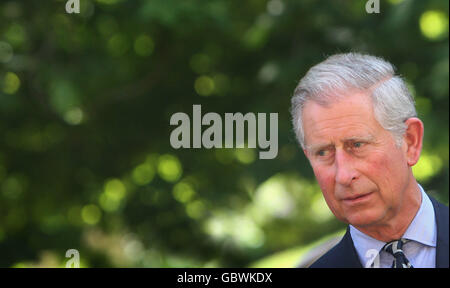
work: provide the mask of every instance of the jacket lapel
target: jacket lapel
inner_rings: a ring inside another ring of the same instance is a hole
[[[429,197],[433,205],[435,213],[436,222],[437,230],[437,236],[436,259],[436,268],[449,268],[449,209],[444,205],[440,203],[436,200],[430,196]]]
[[[362,264],[360,263],[358,255],[354,246],[354,244],[351,237],[350,230],[349,226],[348,226],[345,234],[342,239],[341,243],[342,247],[342,251],[345,251],[344,256],[343,254],[342,261],[343,267],[356,268],[363,268]]]

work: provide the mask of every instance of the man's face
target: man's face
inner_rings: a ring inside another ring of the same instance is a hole
[[[410,179],[409,167],[407,163],[405,145],[397,148],[393,136],[381,126],[375,118],[371,100],[366,94],[353,93],[327,107],[322,106],[312,101],[307,102],[303,111],[303,123],[306,147],[304,151],[311,164],[328,206],[338,219],[358,227],[368,227],[372,225],[383,225],[398,213],[406,193]]]

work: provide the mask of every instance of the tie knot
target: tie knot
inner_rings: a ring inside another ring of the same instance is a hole
[[[411,240],[403,239],[403,238],[401,239],[392,241],[387,243],[383,248],[383,250],[394,256],[399,255],[397,254],[402,253],[403,255],[403,251],[402,249],[404,244],[405,244]]]
[[[413,268],[409,261],[406,257],[402,249],[404,244],[405,244],[411,240],[403,239],[404,238],[401,239],[392,241],[386,244],[382,249],[383,250],[394,256],[394,260],[392,264],[392,268]]]

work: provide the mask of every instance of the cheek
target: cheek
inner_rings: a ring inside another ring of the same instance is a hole
[[[390,174],[391,170],[390,172],[389,158],[384,155],[380,153],[374,153],[365,161],[364,162],[364,168],[362,169],[365,173],[364,172],[365,176],[370,176],[367,178],[373,178],[370,180],[372,180],[376,183],[380,182],[381,180],[383,183],[386,178],[384,177],[386,174]]]
[[[332,173],[331,169],[323,168],[315,167],[317,168],[313,168],[314,173],[317,181],[327,202],[333,198],[334,192],[334,173]]]
[[[405,170],[402,164],[405,161],[400,153],[388,153],[374,153],[366,163],[364,170],[367,173],[364,173],[378,188],[380,192],[380,196],[386,201],[392,201],[392,197],[396,195],[396,191],[402,190],[406,177]]]
[[[336,199],[334,191],[335,191],[335,180],[334,169],[326,168],[313,168],[316,178],[322,192],[324,198],[329,208],[334,215],[339,219],[344,220],[343,213],[339,203]]]
[[[405,162],[403,158],[400,153],[391,153],[382,152],[378,153],[373,153],[371,157],[366,161],[366,171],[373,173],[368,173],[374,176],[379,181],[387,183],[393,182],[392,181],[387,181],[388,179],[392,180],[393,176],[397,177],[401,177],[399,173],[402,169],[401,163]]]

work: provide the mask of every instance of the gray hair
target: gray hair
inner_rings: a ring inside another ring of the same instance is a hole
[[[333,101],[337,101],[350,91],[357,91],[367,93],[371,96],[375,117],[382,127],[392,134],[398,146],[402,144],[402,137],[406,129],[405,120],[417,116],[413,98],[401,76],[395,75],[395,67],[383,59],[373,56],[354,53],[332,55],[324,61],[312,67],[300,81],[294,92],[291,102],[291,111],[294,129],[301,146],[305,149],[305,143],[302,119],[302,113],[305,103],[311,100],[326,107]]]

